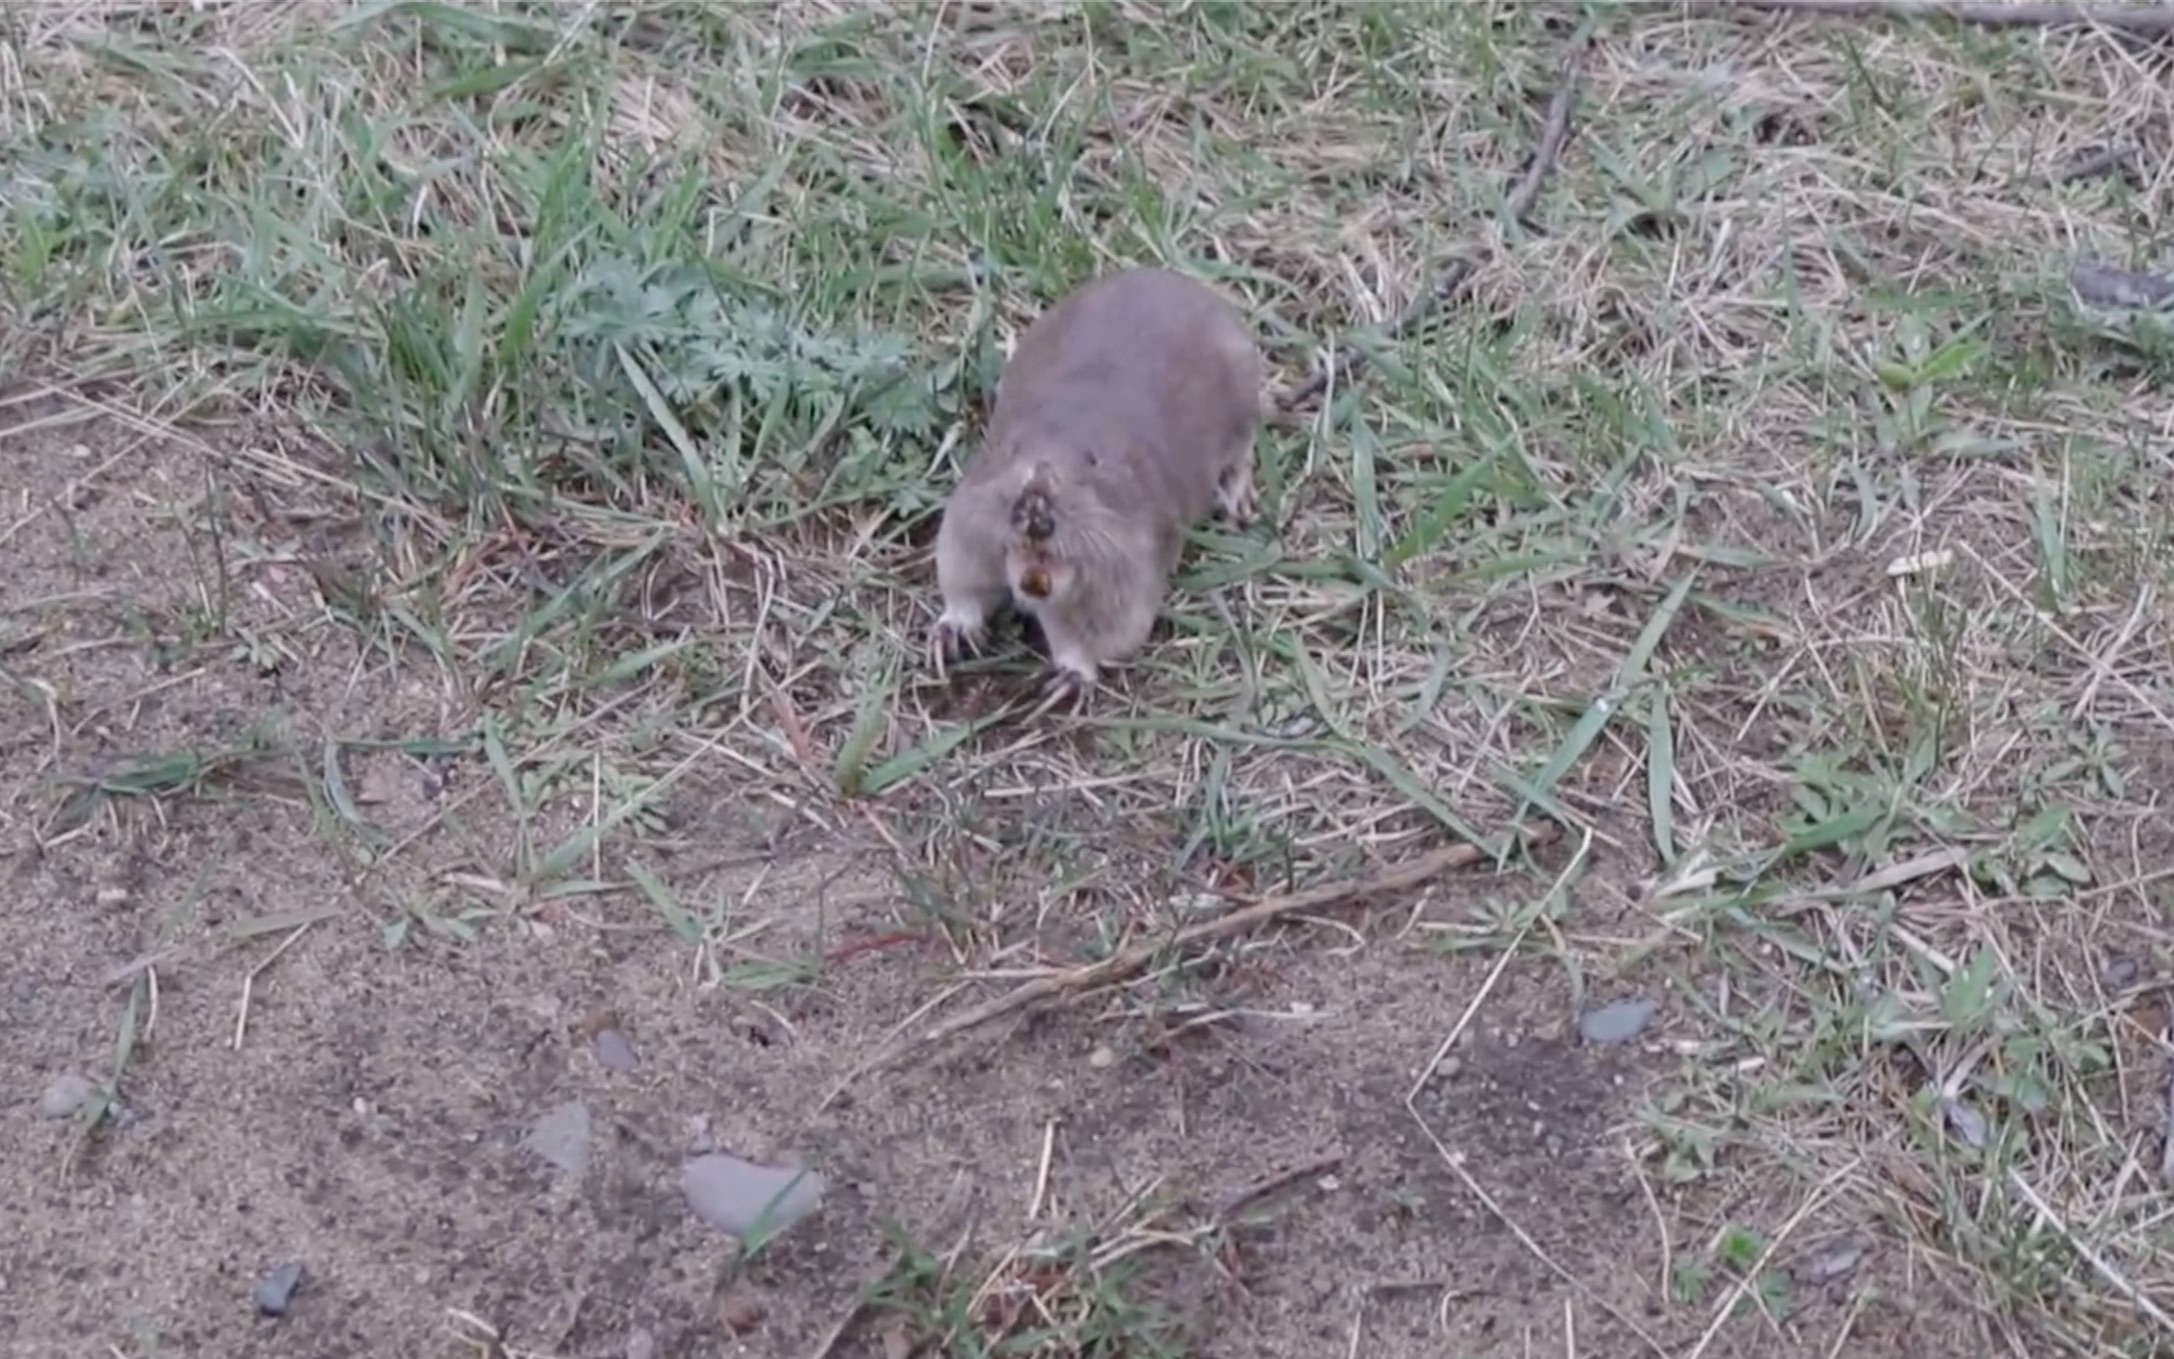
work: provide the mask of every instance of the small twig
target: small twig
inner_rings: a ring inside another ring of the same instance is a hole
[[[2137,167],[2139,150],[2136,146],[2116,144],[2076,156],[2047,177],[2057,186],[2118,172],[2126,176],[2134,173]]]
[[[890,1064],[919,1048],[933,1046],[970,1030],[1051,999],[1086,992],[1144,971],[1163,954],[1234,936],[1298,913],[1325,909],[1361,899],[1370,900],[1409,890],[1445,873],[1470,866],[1489,856],[1487,849],[1461,842],[1376,874],[1254,900],[1252,904],[1111,955],[1100,962],[1031,979],[1000,996],[941,1021],[889,1053],[880,1052],[855,1073],[856,1077]],[[1519,827],[1517,834],[1528,848],[1554,841],[1560,832],[1554,824],[1542,822]]]
[[[2080,723],[2095,701],[2102,679],[2112,671],[2112,662],[2128,645],[2138,630],[2146,612],[2152,604],[2155,592],[2147,581],[2139,590],[2135,602],[2120,628],[2114,641],[2101,654],[2095,654],[2090,676],[2070,713],[2070,721]]]
[[[1687,12],[1706,14],[1759,11],[1819,15],[1848,18],[1883,18],[1907,21],[1945,19],[1981,27],[2096,27],[2146,38],[2174,33],[2174,6],[2143,8],[2131,5],[2081,3],[1970,3],[1953,0],[1680,0]]]
[[[2082,260],[2072,267],[2070,278],[2071,287],[2078,300],[2089,306],[2149,311],[2164,308],[2174,301],[2174,278],[2122,269],[2093,260]]]
[[[1581,39],[1562,61],[1558,82],[1544,115],[1541,134],[1529,165],[1506,199],[1508,219],[1521,222],[1528,217],[1567,140],[1578,83],[1579,65],[1584,45]],[[1383,333],[1384,340],[1400,339],[1458,292],[1478,267],[1471,254],[1454,259]],[[1275,404],[1285,413],[1322,394],[1335,374],[1354,377],[1364,368],[1368,355],[1348,346],[1339,346],[1331,361],[1321,366],[1306,382],[1282,396]]]
[[[305,921],[293,929],[272,951],[245,974],[231,1045],[238,1052],[244,1044],[254,984],[259,975],[280,957],[310,929],[314,921]]]
[[[1053,1119],[1045,1122],[1045,1128],[1034,1188],[1025,1220],[1031,1222],[1039,1216],[1046,1198],[1053,1155],[1056,1123]]]
[[[2174,1183],[2174,1063],[2170,1063],[2167,1070],[2162,1096],[2163,1111],[2161,1134],[2162,1144],[2158,1170],[2162,1181]]]
[[[1338,1168],[1344,1160],[1342,1153],[1332,1153],[1263,1178],[1235,1194],[1217,1208],[1214,1220],[1219,1224],[1226,1224],[1256,1203],[1301,1180],[1313,1178]]]

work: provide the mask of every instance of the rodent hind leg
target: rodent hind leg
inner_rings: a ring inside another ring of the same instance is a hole
[[[1043,610],[1038,615],[1048,647],[1053,672],[1044,685],[1044,710],[1058,702],[1069,701],[1076,704],[1097,685],[1102,667],[1135,652],[1147,641],[1159,611],[1160,592],[1150,580],[1136,579],[1123,589],[1114,616],[1080,619],[1055,610]]]
[[[1254,460],[1249,442],[1236,459],[1217,479],[1217,504],[1227,522],[1236,527],[1245,527],[1258,516],[1259,506],[1255,478]]]

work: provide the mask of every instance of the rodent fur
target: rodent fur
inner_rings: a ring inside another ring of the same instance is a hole
[[[1081,690],[1094,684],[1100,668],[1137,650],[1152,628],[1190,526],[1216,508],[1238,525],[1255,513],[1253,444],[1265,408],[1261,354],[1237,313],[1208,286],[1164,269],[1132,269],[1098,278],[1068,295],[1024,331],[1002,376],[983,446],[969,462],[943,513],[934,553],[943,608],[930,644],[939,669],[951,653],[980,647],[990,615],[1007,602],[1037,617],[1049,645],[1053,688]]]

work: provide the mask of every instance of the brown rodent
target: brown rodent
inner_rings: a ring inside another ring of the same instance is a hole
[[[1160,269],[1132,269],[1095,279],[1064,298],[1023,332],[1002,376],[986,434],[944,509],[934,551],[943,609],[929,643],[939,674],[951,655],[981,646],[990,616],[1007,601],[1038,619],[1055,670],[1046,686],[1052,697],[1077,696],[1094,685],[1101,667],[1134,652],[1148,638],[1189,527],[1214,508],[1236,526],[1250,522],[1256,511],[1253,444],[1264,410],[1262,357],[1245,324],[1218,294],[1190,278]]]

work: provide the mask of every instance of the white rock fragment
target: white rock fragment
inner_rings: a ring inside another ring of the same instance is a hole
[[[564,1172],[578,1178],[587,1168],[591,1142],[592,1120],[586,1104],[576,1101],[558,1106],[541,1117],[522,1141],[525,1148]]]

